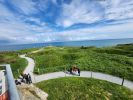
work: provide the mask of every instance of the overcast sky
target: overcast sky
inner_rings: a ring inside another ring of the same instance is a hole
[[[103,39],[122,38],[133,38],[133,0],[0,0],[0,44],[16,44],[35,43],[42,42],[63,41],[87,40]]]

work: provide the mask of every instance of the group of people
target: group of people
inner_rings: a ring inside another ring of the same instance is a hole
[[[71,73],[69,74],[75,75],[79,75],[80,77],[80,69],[76,67],[78,66],[74,65],[69,69],[71,70],[67,70]]]
[[[33,83],[32,82],[31,76],[28,72],[28,74],[22,74],[21,77],[22,75],[21,82],[23,82],[29,84]]]
[[[31,84],[32,82],[31,76],[28,72],[28,74],[21,74],[20,80],[21,79],[20,81],[16,80],[15,81],[16,85],[21,85],[21,82],[28,84]]]

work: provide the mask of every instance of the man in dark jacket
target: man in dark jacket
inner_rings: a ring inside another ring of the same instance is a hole
[[[81,69],[77,68],[79,76],[80,76],[80,70]]]

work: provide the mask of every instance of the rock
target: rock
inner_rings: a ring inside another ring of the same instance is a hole
[[[40,89],[35,86],[36,85],[30,84],[32,85],[23,84],[18,86],[17,85],[18,90],[21,100],[47,100],[48,94],[44,92]]]

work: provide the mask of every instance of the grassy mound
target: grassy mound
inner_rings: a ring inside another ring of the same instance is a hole
[[[46,47],[43,51],[33,54],[28,55],[33,58],[36,62],[35,73],[37,74],[41,74],[50,72],[61,71],[65,71],[63,70],[68,69],[72,66],[71,65],[75,64],[82,70],[88,70],[101,72],[105,73],[110,74],[121,77],[125,77],[125,78],[133,81],[133,77],[130,76],[133,76],[133,59],[132,54],[133,56],[132,48],[133,50],[133,45],[128,46],[122,45],[118,45],[120,46],[105,48],[87,47]]]
[[[14,77],[16,78],[20,75],[21,71],[22,73],[25,68],[28,62],[24,59],[17,56],[19,55],[15,52],[1,52],[0,55],[0,64],[11,64],[11,66],[13,73]]]
[[[130,90],[124,87],[111,83],[108,82],[95,79],[81,78],[72,78],[68,77],[70,78],[62,78],[54,79],[46,81],[41,82],[37,84],[36,85],[43,90],[49,94],[48,99],[49,100],[82,100],[132,100],[133,98],[133,91]]]

